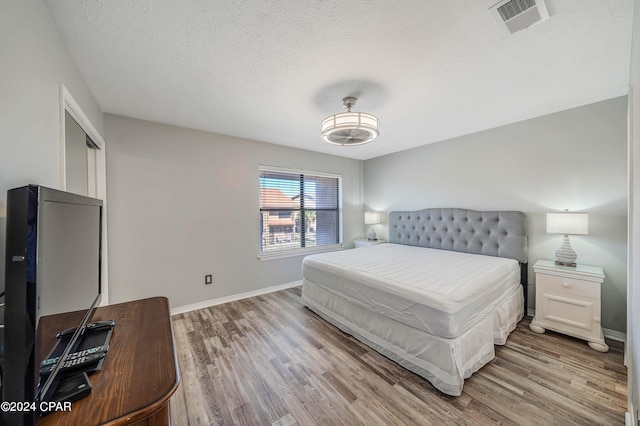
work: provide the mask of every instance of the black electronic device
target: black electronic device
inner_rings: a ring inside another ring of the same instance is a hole
[[[91,384],[87,375],[85,372],[82,372],[62,379],[58,384],[55,391],[52,396],[50,402],[73,402],[91,394]]]
[[[97,330],[104,329],[110,329],[115,326],[115,322],[112,320],[108,320],[104,321],[100,321],[94,322],[87,324],[85,328],[81,332],[82,335],[87,331]],[[69,336],[74,334],[78,328],[76,327],[72,327],[57,333],[56,337],[60,339],[61,337]]]
[[[49,317],[52,322],[62,312],[81,311],[82,318],[73,334],[58,341],[59,346],[63,339],[66,345],[60,346],[58,356],[64,359],[71,353],[78,351],[81,332],[90,320],[101,299],[103,204],[101,200],[35,185],[29,185],[7,191],[6,204],[5,311],[5,350],[2,401],[20,401],[49,402],[60,382],[58,375],[63,363],[57,363],[47,378],[39,378],[40,356],[51,349],[42,347],[38,337],[39,325],[44,317]],[[37,415],[30,411],[4,413],[5,424],[33,425]],[[64,323],[58,329],[66,329],[70,324]]]
[[[108,349],[108,345],[101,346],[95,347],[71,353],[64,359],[67,360],[71,360],[97,353],[105,353]],[[46,366],[50,366],[56,363],[60,360],[60,356],[46,359],[41,362],[41,368]]]
[[[54,370],[59,369],[59,376],[67,376],[76,371],[84,369],[86,367],[90,367],[102,360],[107,354],[103,352],[98,352],[72,358],[67,358],[59,368],[56,364],[41,367],[39,371],[41,377],[48,377]]]
[[[78,340],[74,346],[73,352],[69,353],[64,359],[64,361],[76,361],[86,356],[102,353],[106,354],[108,350],[111,336],[113,332],[113,328],[108,325],[115,324],[111,321],[103,321],[100,327],[84,328],[86,330]],[[41,363],[40,368],[41,379],[46,378],[51,368],[45,369],[45,367],[54,367],[58,364],[71,336],[67,335],[59,338],[56,345]],[[104,357],[92,357],[89,361],[79,364],[73,364],[74,368],[66,368],[62,366],[59,374],[63,377],[80,370],[90,375],[102,369]]]

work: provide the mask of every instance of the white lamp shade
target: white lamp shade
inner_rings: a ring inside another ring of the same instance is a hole
[[[379,224],[380,222],[380,213],[375,211],[366,211],[364,215],[364,223],[368,225]]]
[[[584,235],[588,234],[588,214],[584,213],[562,212],[564,213],[547,213],[546,218],[546,233],[570,235]]]

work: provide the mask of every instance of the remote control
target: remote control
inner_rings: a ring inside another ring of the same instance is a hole
[[[67,372],[74,370],[79,369],[85,366],[90,365],[104,358],[107,355],[103,352],[100,352],[78,357],[74,359],[64,361],[60,371]],[[55,369],[56,365],[45,366],[40,368],[40,376],[47,376]]]
[[[107,352],[108,348],[108,345],[100,346],[68,354],[65,360],[72,360],[84,356],[96,353]],[[49,365],[57,363],[60,359],[60,357],[54,357],[42,361],[41,366],[43,367]]]

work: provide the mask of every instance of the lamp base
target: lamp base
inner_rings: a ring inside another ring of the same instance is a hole
[[[556,264],[559,265],[569,266],[576,267],[576,262],[577,256],[575,251],[571,247],[568,235],[565,235],[561,246],[556,252]]]
[[[377,236],[375,231],[374,229],[374,225],[371,225],[371,227],[368,234],[368,238],[366,238],[370,241],[375,241],[377,240]]]

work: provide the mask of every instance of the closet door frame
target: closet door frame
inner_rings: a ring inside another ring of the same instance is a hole
[[[107,219],[106,160],[106,144],[104,139],[74,99],[64,84],[60,83],[60,188],[67,191],[66,176],[66,156],[65,141],[66,135],[65,112],[69,114],[78,124],[84,131],[96,146],[95,153],[96,157],[95,170],[96,198],[101,199],[103,204],[102,255],[102,296],[101,305],[108,305],[109,301],[108,270]]]

